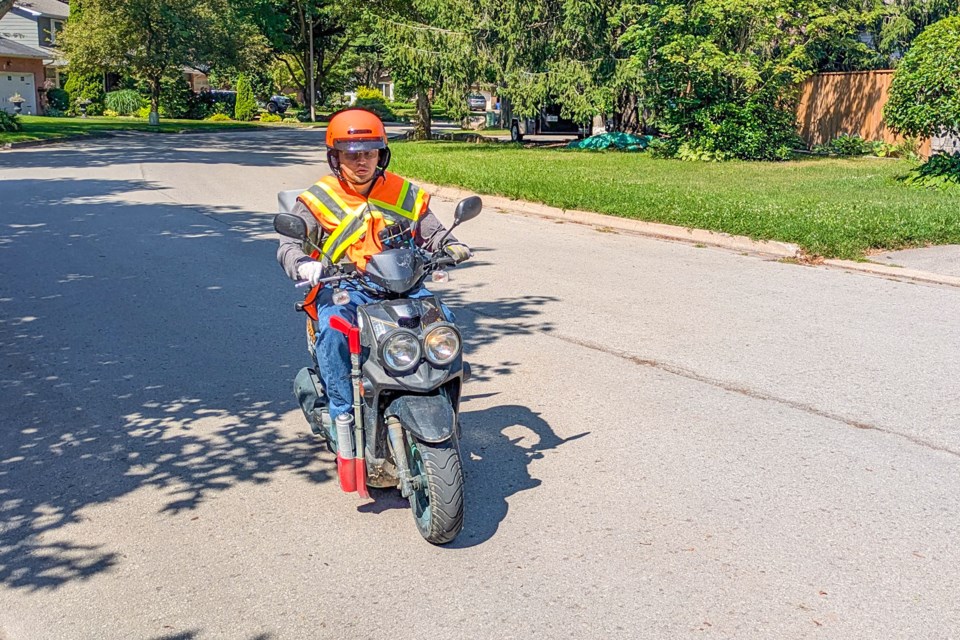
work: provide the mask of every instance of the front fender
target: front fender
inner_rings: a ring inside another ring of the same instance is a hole
[[[453,408],[448,400],[440,395],[421,396],[417,395],[403,395],[394,399],[386,409],[385,415],[389,417],[394,416],[399,419],[402,426],[424,442],[437,443],[450,439],[454,431],[456,416]]]

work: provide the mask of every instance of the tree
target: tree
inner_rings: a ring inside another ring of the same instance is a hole
[[[236,89],[237,95],[234,114],[237,121],[248,121],[252,120],[257,112],[257,105],[249,79],[244,75],[240,75],[237,80],[236,85]]]
[[[481,76],[483,61],[478,52],[475,5],[467,0],[414,0],[406,3],[399,3],[393,10],[369,15],[376,34],[383,48],[383,61],[389,69],[401,95],[416,98],[416,112],[413,138],[418,139],[430,139],[432,122],[431,110],[434,103],[439,104],[450,116],[463,117],[468,113],[466,98],[470,88]]]
[[[190,66],[206,71],[215,66],[244,67],[252,65],[262,49],[258,35],[239,18],[226,0],[83,0],[83,11],[69,21],[61,36],[62,47],[70,63],[70,73],[95,73],[105,69],[125,71],[149,86],[152,124],[158,122],[163,79],[177,73],[182,66]]]
[[[360,0],[234,0],[250,23],[254,24],[269,44],[273,60],[287,68],[287,78],[295,82],[305,98],[305,107],[324,103],[333,95],[344,90],[351,71],[344,67],[345,56],[355,39],[366,29],[360,22],[362,9]],[[310,92],[312,67],[315,95]]]
[[[916,39],[901,61],[894,75],[887,104],[884,109],[885,119],[894,131],[910,136],[929,137],[945,133],[960,135],[960,16],[944,19],[926,28]]]

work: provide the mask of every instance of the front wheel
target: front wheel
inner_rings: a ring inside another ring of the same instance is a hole
[[[408,434],[411,472],[414,482],[414,490],[408,499],[419,531],[427,541],[438,545],[450,542],[459,534],[463,525],[463,473],[458,448],[450,441],[439,444],[429,444],[418,441]]]
[[[518,123],[513,123],[511,127],[511,142],[520,142],[523,140],[523,136],[520,132]]]

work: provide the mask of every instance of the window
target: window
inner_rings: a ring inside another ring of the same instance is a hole
[[[63,30],[64,26],[64,21],[60,20],[52,19],[51,23],[50,44],[56,44],[58,34]]]

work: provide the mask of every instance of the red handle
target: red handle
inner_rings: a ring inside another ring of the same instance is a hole
[[[341,317],[337,316],[330,317],[330,325],[333,329],[342,333],[348,337],[349,341],[350,354],[359,354],[361,350],[360,339],[360,330]]]

